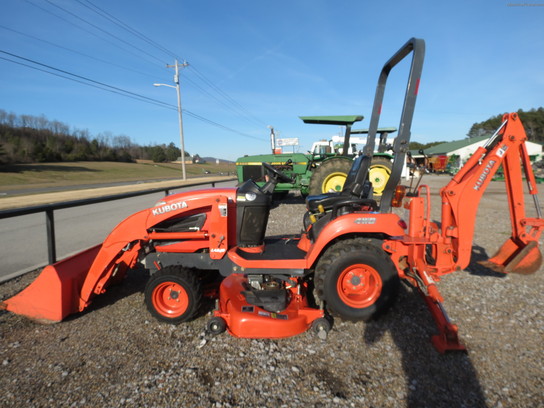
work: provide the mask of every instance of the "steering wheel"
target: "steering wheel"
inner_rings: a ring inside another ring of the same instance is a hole
[[[278,180],[279,181],[287,183],[294,183],[294,181],[295,180],[274,168],[273,166],[268,163],[264,162],[262,162],[263,167],[272,174],[272,176]]]

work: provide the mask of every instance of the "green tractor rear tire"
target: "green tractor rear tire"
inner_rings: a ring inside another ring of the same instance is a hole
[[[373,188],[373,192],[375,197],[380,197],[383,193],[392,171],[392,164],[391,160],[385,157],[373,157],[371,165],[369,169],[369,180],[371,181]]]
[[[309,185],[309,195],[317,195],[332,192],[341,192],[350,169],[353,163],[352,160],[345,158],[335,158],[325,161],[314,170]]]

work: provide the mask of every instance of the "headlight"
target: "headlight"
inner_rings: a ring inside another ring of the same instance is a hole
[[[257,197],[257,195],[256,194],[252,192],[249,192],[245,194],[245,197],[246,201],[254,201]]]

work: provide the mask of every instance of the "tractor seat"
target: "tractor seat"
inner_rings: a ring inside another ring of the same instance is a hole
[[[336,216],[351,212],[360,210],[367,211],[377,211],[378,207],[377,203],[372,197],[372,183],[366,179],[366,172],[361,169],[364,160],[369,158],[361,154],[354,162],[347,177],[342,191],[309,196],[306,199],[306,206],[307,210],[303,218],[304,231],[308,231],[311,224],[315,225],[310,231],[310,238],[313,242],[317,237],[323,226],[330,220],[336,218]]]
[[[331,207],[336,199],[342,197],[340,192],[335,193],[328,193],[317,195],[308,196],[306,199],[306,205],[307,209],[310,213],[314,213],[318,211],[319,206],[321,205],[325,208]]]
[[[311,195],[306,198],[306,207],[309,213],[313,213],[320,212],[318,207],[322,206],[325,211],[331,210],[337,204],[351,198],[356,199],[365,199],[369,200],[375,204],[375,200],[371,200],[372,194],[372,185],[366,178],[366,173],[364,178],[362,181],[363,176],[359,170],[361,169],[365,156],[361,155],[354,161],[345,181],[343,189],[341,192],[327,193],[316,195]]]
[[[342,205],[350,202],[364,206],[368,206],[370,210],[376,210],[377,204],[374,199],[366,198],[361,198],[369,195],[367,194],[369,193],[363,194],[359,197],[352,195],[343,194],[341,193],[328,193],[319,195],[309,196],[306,201],[306,205],[308,212],[313,213],[321,212],[319,208],[321,205],[325,211],[330,210],[339,205]]]

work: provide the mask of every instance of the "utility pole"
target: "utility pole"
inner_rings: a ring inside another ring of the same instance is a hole
[[[271,148],[273,155],[275,152],[275,147],[276,142],[275,138],[275,134],[273,126],[269,125],[268,127],[270,130],[270,136]]]
[[[182,112],[181,97],[179,77],[179,67],[183,68],[189,65],[185,60],[181,65],[176,58],[174,65],[166,65],[167,68],[175,68],[175,72],[174,79],[175,86],[164,84],[159,84],[155,83],[154,86],[165,86],[175,88],[177,92],[177,102],[178,118],[179,126],[180,144],[181,152],[182,174],[182,179],[186,180],[185,156],[184,139],[183,131]]]

